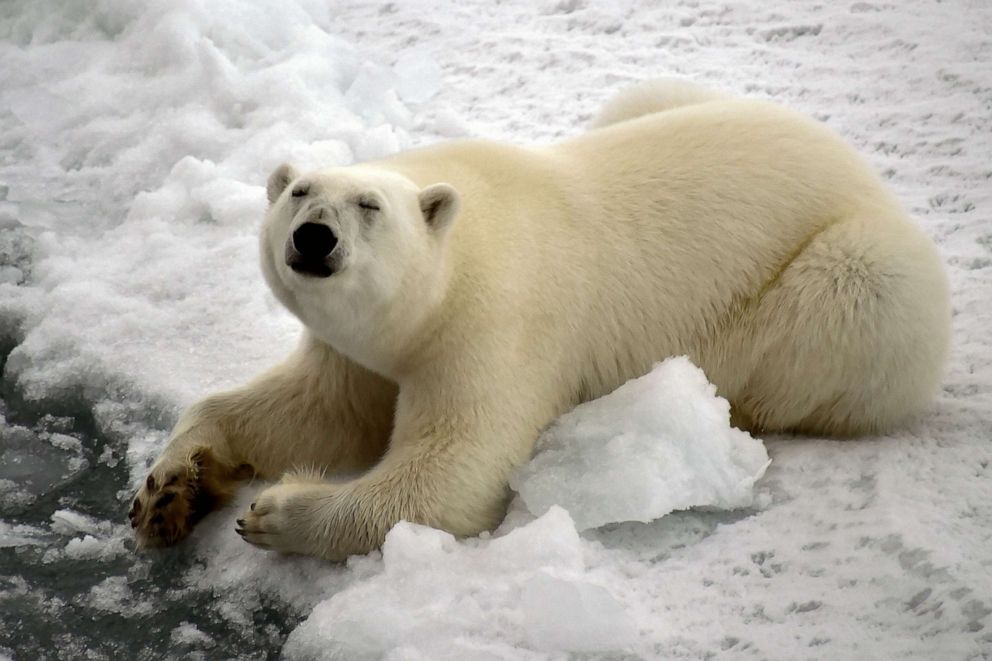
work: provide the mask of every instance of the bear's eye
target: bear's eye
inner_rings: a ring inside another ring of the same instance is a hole
[[[374,211],[378,211],[382,209],[377,202],[371,199],[365,198],[361,198],[357,200],[357,205],[361,208],[365,210]]]
[[[301,185],[294,188],[291,193],[292,197],[302,197],[306,196],[309,192],[309,185]]]

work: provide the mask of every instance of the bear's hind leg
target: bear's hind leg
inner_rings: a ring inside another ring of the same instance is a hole
[[[949,335],[949,306],[948,285],[939,256],[929,239],[917,227],[884,209],[872,218],[854,218],[836,223],[817,235],[762,295],[746,324],[748,336],[741,350],[752,354],[744,359],[754,367],[747,382],[732,400],[758,431],[789,431],[846,436],[883,431],[922,409],[929,402],[941,379]]]

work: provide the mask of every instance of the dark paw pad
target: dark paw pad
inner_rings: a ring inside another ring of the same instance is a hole
[[[138,546],[142,548],[168,546],[176,543],[188,535],[195,520],[195,504],[198,500],[198,481],[194,472],[185,467],[181,467],[157,476],[149,475],[144,486],[133,502],[129,515],[131,526],[135,529]]]

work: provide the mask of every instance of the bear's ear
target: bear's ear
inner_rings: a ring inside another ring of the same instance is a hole
[[[268,179],[267,186],[267,195],[270,205],[276,201],[284,189],[295,179],[299,176],[295,168],[287,163],[283,163],[272,172]]]
[[[419,205],[428,226],[435,232],[444,232],[451,226],[457,214],[460,204],[460,197],[455,188],[445,183],[437,183],[422,189],[419,194]]]

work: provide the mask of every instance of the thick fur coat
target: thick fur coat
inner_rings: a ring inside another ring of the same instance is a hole
[[[523,148],[483,141],[462,141],[414,151],[373,163],[301,174],[284,165],[268,180],[270,207],[260,239],[263,271],[275,294],[306,325],[302,343],[288,360],[240,389],[211,396],[185,413],[134,503],[130,516],[143,545],[168,544],[184,537],[196,520],[227,497],[236,481],[252,474],[282,481],[264,491],[239,522],[238,534],[259,547],[336,559],[374,549],[401,518],[468,536],[497,525],[505,511],[509,473],[528,458],[541,428],[580,402],[603,395],[670,355],[688,354],[731,403],[735,424],[756,431],[795,431],[844,437],[887,430],[925,408],[941,378],[949,334],[948,284],[935,248],[860,158],[822,124],[768,102],[732,98],[676,81],[660,81],[629,91],[609,104],[591,131],[551,147]],[[327,482],[324,472],[359,474],[348,481]]]

